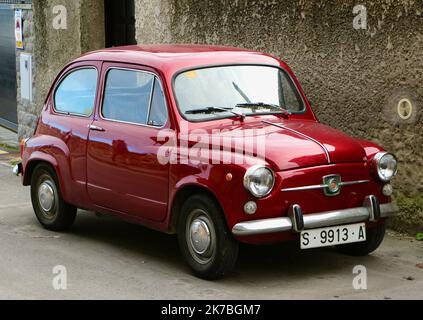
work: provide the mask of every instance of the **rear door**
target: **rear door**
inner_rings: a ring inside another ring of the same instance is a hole
[[[163,165],[159,163],[157,155],[163,143],[157,141],[158,132],[165,128],[169,128],[168,113],[161,82],[158,76],[151,70],[137,66],[131,66],[120,64],[104,63],[102,74],[102,85],[103,95],[89,133],[87,160],[87,187],[89,196],[96,206],[155,221],[164,221],[167,212],[169,168],[168,164]]]

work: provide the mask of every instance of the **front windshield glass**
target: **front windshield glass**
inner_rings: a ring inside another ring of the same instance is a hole
[[[288,111],[291,113],[302,112],[304,108],[303,103],[296,88],[287,74],[279,68],[269,66],[247,65],[223,66],[203,68],[184,72],[175,77],[174,90],[180,111],[186,119],[196,121],[207,120],[234,116],[233,112],[240,113],[247,115],[265,113],[275,113]]]

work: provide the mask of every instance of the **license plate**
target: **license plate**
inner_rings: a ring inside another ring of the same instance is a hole
[[[300,242],[301,246],[301,249],[305,249],[321,247],[330,246],[341,244],[351,243],[365,241],[366,239],[366,232],[365,223],[357,223],[359,224],[354,224],[323,228],[306,230],[301,232]]]

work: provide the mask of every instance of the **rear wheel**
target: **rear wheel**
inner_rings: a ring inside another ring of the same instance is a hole
[[[383,223],[371,229],[367,229],[366,241],[360,242],[341,245],[336,246],[337,250],[342,253],[355,256],[364,256],[374,251],[379,247],[382,242],[384,238],[385,232],[385,223]]]
[[[48,164],[39,164],[34,170],[31,179],[31,198],[34,211],[37,218],[43,227],[50,230],[59,231],[68,229],[73,223],[75,219],[77,208],[67,203],[63,200],[55,171]]]
[[[227,227],[223,214],[219,206],[209,197],[205,195],[200,194],[190,197],[184,204],[179,219],[177,228],[178,234],[178,240],[181,251],[189,265],[197,276],[206,279],[215,279],[220,278],[229,273],[234,269],[238,254],[238,244],[233,238]]]

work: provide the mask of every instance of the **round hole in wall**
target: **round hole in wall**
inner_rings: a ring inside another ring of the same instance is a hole
[[[398,102],[397,109],[398,114],[401,119],[406,120],[410,118],[412,114],[413,110],[413,106],[411,101],[405,97]]]

